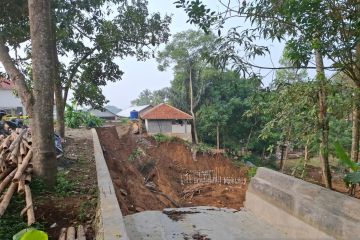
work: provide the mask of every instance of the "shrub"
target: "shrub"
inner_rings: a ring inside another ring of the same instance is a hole
[[[176,138],[172,136],[165,135],[160,133],[156,134],[153,136],[156,142],[161,143],[174,141]]]
[[[89,128],[102,126],[104,122],[104,120],[97,117],[88,112],[83,111],[81,110],[77,110],[75,104],[71,104],[73,105],[68,105],[66,106],[65,117],[65,125],[71,128],[79,128],[82,126]]]

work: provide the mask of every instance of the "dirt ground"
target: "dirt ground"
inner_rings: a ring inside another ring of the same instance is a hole
[[[97,129],[104,153],[116,190],[117,197],[123,214],[126,215],[146,210],[161,210],[168,207],[201,206],[210,206],[240,209],[243,205],[247,188],[247,168],[235,166],[231,161],[222,155],[218,154],[213,155],[198,153],[195,159],[189,145],[180,140],[176,140],[160,143],[156,142],[153,137],[135,135],[131,132],[129,126],[106,127]],[[222,183],[214,183],[215,179],[221,179]],[[223,177],[228,180],[225,185]]]
[[[43,224],[47,233],[49,234],[50,239],[58,239],[61,228],[65,228],[82,224],[87,228],[87,240],[93,239],[93,230],[91,226],[94,219],[97,200],[97,194],[96,169],[93,154],[93,146],[91,130],[85,129],[67,129],[64,147],[64,156],[58,161],[58,182],[54,192],[43,192],[34,194],[35,213],[37,221]]]

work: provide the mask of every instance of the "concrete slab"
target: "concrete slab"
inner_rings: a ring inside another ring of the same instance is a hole
[[[163,212],[159,211],[147,211],[131,215],[125,216],[125,223],[129,239],[132,240],[169,240],[200,239],[223,240],[235,240],[240,239],[244,240],[251,239],[288,239],[290,237],[276,229],[269,224],[255,217],[251,212],[244,209],[240,211],[231,209],[202,206],[203,207],[195,207],[172,209],[164,209]]]

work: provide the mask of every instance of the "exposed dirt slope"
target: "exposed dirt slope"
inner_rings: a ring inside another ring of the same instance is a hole
[[[146,137],[132,134],[130,130],[127,126],[101,128],[97,129],[104,153],[116,190],[117,197],[122,211],[125,215],[145,210],[160,210],[167,207],[186,206],[193,206],[206,205],[220,207],[226,207],[238,209],[243,206],[247,185],[242,182],[234,184],[204,183],[197,183],[196,181],[184,182],[187,174],[193,177],[201,170],[206,172],[213,171],[213,176],[226,177],[243,181],[246,177],[247,169],[235,166],[230,160],[219,154],[213,155],[198,153],[195,160],[189,147],[180,140],[162,143],[156,143],[152,137]]]

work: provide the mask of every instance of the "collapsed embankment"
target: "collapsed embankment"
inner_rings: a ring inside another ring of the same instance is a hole
[[[247,185],[246,181],[247,169],[236,166],[227,158],[220,154],[209,154],[197,153],[195,158],[189,146],[180,140],[158,143],[151,137],[147,137],[132,134],[127,126],[101,128],[97,129],[99,137],[114,186],[120,207],[124,215],[147,210],[161,210],[168,207],[198,206],[202,205],[240,209],[243,205]]]

